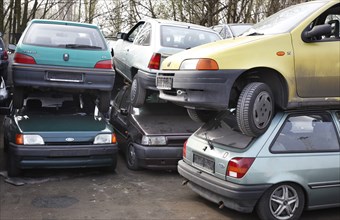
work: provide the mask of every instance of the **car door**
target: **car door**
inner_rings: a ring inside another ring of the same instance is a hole
[[[140,21],[125,35],[121,37],[124,38],[118,41],[114,53],[114,55],[115,65],[118,72],[124,75],[124,77],[132,81],[132,76],[130,71],[130,67],[131,67],[133,61],[130,59],[129,55],[131,54],[130,51],[133,47],[133,43],[139,32],[141,28],[144,24],[145,23],[144,21]]]
[[[340,4],[337,4],[322,14],[311,23],[305,30],[306,31],[317,25],[330,23],[333,27],[333,32],[331,36],[324,36],[318,39],[313,39],[308,42],[304,42],[301,37],[304,33],[298,35],[292,36],[295,58],[295,70],[298,96],[305,98],[330,97],[340,97],[340,48],[339,26],[340,18]]]
[[[286,165],[280,169],[284,175],[290,176],[291,180],[297,181],[304,186],[308,196],[307,204],[312,208],[321,207],[324,205],[331,206],[340,203],[340,174],[339,170],[340,158],[340,146],[339,132],[332,116],[329,112],[318,111],[318,112],[291,114],[285,121],[280,131],[272,145],[270,151],[275,155],[280,157],[282,161],[284,160]],[[288,166],[293,166],[287,170]]]
[[[130,102],[130,87],[126,86],[121,89],[121,90],[117,95],[114,101],[113,107],[110,119],[111,123],[119,134],[125,138],[127,137],[127,131],[129,122],[128,119],[128,113]]]

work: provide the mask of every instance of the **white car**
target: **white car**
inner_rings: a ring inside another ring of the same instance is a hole
[[[156,74],[160,67],[162,61],[169,56],[184,50],[192,48],[199,45],[216,41],[221,40],[221,36],[210,28],[198,25],[187,23],[155,19],[149,19],[138,22],[128,33],[117,33],[118,40],[113,52],[113,59],[116,72],[122,76],[128,81],[132,83],[131,92],[131,101],[133,106],[140,107],[144,102],[146,94],[146,89],[157,90],[155,84]]]

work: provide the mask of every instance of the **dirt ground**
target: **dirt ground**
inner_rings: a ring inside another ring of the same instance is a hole
[[[5,155],[2,148],[2,127],[1,125],[0,138],[0,220],[15,219],[31,219],[36,220],[73,219],[223,219],[227,220],[232,219],[239,220],[258,219],[255,213],[251,214],[244,214],[225,208],[220,210],[217,205],[202,198],[193,192],[187,187],[181,185],[182,179],[177,172],[157,171],[131,171],[126,168],[124,159],[119,157],[117,168],[114,173],[101,169],[74,169],[52,170],[33,170],[25,172],[24,177],[12,179],[6,178],[5,163]],[[340,215],[340,208],[315,211],[308,211],[304,213],[301,219],[326,220],[338,219]],[[2,125],[2,116],[0,121]]]

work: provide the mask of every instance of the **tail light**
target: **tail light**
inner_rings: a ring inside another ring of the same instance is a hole
[[[160,67],[161,59],[161,54],[159,53],[154,53],[151,58],[148,65],[148,68],[153,69],[157,69],[157,71]]]
[[[14,62],[18,63],[27,64],[36,64],[35,59],[31,56],[16,52],[14,56]]]
[[[247,172],[253,163],[255,159],[256,158],[234,158],[229,161],[226,173],[226,175],[231,177],[238,178],[242,178]]]
[[[104,61],[100,61],[95,64],[94,68],[105,69],[111,69],[113,68],[112,61],[110,60],[102,60]]]
[[[183,158],[186,158],[186,150],[187,140],[186,140],[183,145]]]
[[[8,60],[8,54],[6,50],[4,51],[3,52],[3,60]]]

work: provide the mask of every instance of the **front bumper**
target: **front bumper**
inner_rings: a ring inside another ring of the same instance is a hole
[[[241,185],[222,180],[201,171],[189,165],[182,160],[178,161],[178,171],[180,175],[189,180],[188,185],[190,188],[201,196],[211,201],[220,205],[223,203],[226,207],[242,212],[248,213],[252,212],[258,200],[262,195],[266,189],[270,188],[270,185]]]
[[[39,168],[65,168],[88,167],[95,167],[110,166],[116,164],[118,148],[117,144],[103,145],[83,145],[53,146],[28,146],[18,145],[11,143],[9,145],[9,155],[13,156],[13,157],[18,168],[24,169]]]
[[[182,145],[178,146],[146,146],[135,143],[133,143],[138,161],[139,166],[144,168],[153,169],[165,169],[176,170],[178,161],[182,158],[182,151],[183,147]]]
[[[77,91],[88,90],[111,91],[114,85],[115,73],[113,69],[102,69],[88,68],[66,67],[52,66],[42,65],[38,65],[18,64],[16,63],[12,65],[13,81],[15,86],[33,87],[42,88],[53,88],[75,90]],[[48,73],[52,73],[63,74],[65,73],[70,75],[70,79],[65,78],[57,79],[52,79],[48,77]],[[77,74],[82,79],[73,80],[71,76],[73,74]]]
[[[172,78],[172,89],[170,90],[159,89],[160,93],[159,97],[166,100],[174,102],[177,104],[187,108],[193,108],[211,110],[223,110],[228,108],[231,90],[235,81],[241,74],[245,70],[228,70],[206,71],[199,71],[195,70],[181,71],[178,70],[173,72],[169,71],[165,71],[157,73],[157,77],[167,76]]]

